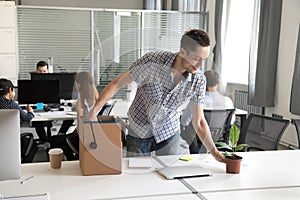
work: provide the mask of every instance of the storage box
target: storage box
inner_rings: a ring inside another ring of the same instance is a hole
[[[79,123],[79,156],[81,171],[83,175],[90,175],[113,174],[120,174],[122,171],[122,152],[121,129],[121,120],[113,117],[114,116],[98,116],[98,121],[86,121],[82,118]]]

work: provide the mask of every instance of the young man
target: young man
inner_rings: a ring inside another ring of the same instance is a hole
[[[48,63],[44,61],[39,61],[36,66],[36,72],[39,73],[48,73]]]
[[[224,157],[216,148],[210,134],[208,126],[203,114],[203,108],[205,93],[205,79],[203,74],[199,68],[204,60],[208,57],[210,50],[210,40],[208,34],[201,30],[193,30],[187,32],[182,36],[180,49],[179,53],[161,52],[148,53],[134,63],[129,70],[124,72],[105,87],[99,97],[94,107],[89,114],[90,119],[96,120],[97,114],[101,108],[122,87],[134,81],[139,85],[134,99],[128,113],[129,123],[129,132],[127,136],[127,156],[148,156],[154,146],[157,155],[179,154],[180,132],[179,109],[185,102],[190,100],[192,103],[193,124],[198,136],[217,161],[224,162]]]

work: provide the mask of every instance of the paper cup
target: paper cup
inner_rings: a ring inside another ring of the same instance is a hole
[[[57,169],[61,168],[62,159],[63,155],[63,150],[60,148],[53,148],[55,149],[50,149],[48,153],[49,153],[50,163],[50,167],[53,169]]]

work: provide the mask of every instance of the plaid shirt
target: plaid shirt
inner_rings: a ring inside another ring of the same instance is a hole
[[[174,62],[177,54],[169,52],[156,52],[152,53],[148,53],[138,60],[130,67],[129,72],[132,78],[138,85],[138,87],[135,98],[128,112],[130,128],[141,138],[151,137],[153,135],[157,143],[161,142],[168,139],[180,130],[179,113],[179,107],[183,105],[186,101],[190,100],[199,105],[203,105],[204,103],[206,80],[201,70],[197,70],[195,74],[186,73],[185,78],[182,80],[174,87],[172,68]]]
[[[22,122],[30,122],[30,121],[34,116],[35,115],[31,112],[27,112],[23,111],[21,107],[18,105],[16,101],[8,99],[3,96],[0,96],[0,109],[15,109],[19,110],[20,114],[21,123]]]

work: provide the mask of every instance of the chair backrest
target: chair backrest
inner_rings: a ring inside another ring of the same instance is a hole
[[[278,150],[278,145],[283,134],[289,124],[289,120],[284,119],[280,119],[268,116],[251,113],[246,120],[242,128],[238,144],[244,143],[250,145],[247,149],[248,151],[253,150]]]
[[[297,133],[298,143],[298,147],[300,150],[300,119],[292,119],[292,121],[295,125],[295,126]]]
[[[22,133],[20,137],[21,151],[21,163],[29,163],[33,162],[33,159],[37,150],[37,146],[34,140],[34,138],[33,134],[29,132],[24,132],[26,133]]]
[[[204,115],[209,126],[212,137],[214,141],[223,140],[221,141],[227,142],[229,137],[229,131],[231,127],[231,120],[233,116],[235,109],[220,109],[216,110],[212,109],[213,110],[204,109]]]

